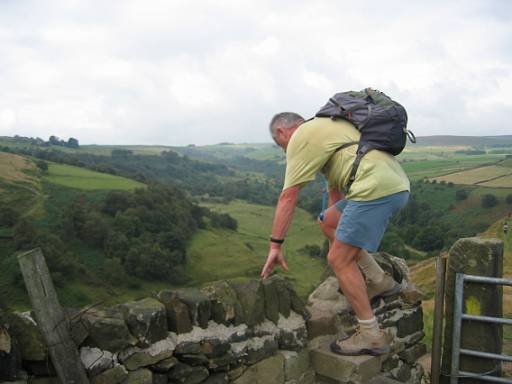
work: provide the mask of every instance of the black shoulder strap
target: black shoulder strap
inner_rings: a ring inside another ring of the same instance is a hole
[[[335,150],[335,153],[341,150],[349,147],[353,145],[359,144],[359,142],[357,141],[352,141],[354,142],[349,142],[342,145]]]
[[[344,189],[345,196],[348,195],[351,186],[355,180],[358,168],[362,159],[367,153],[373,149],[368,143],[359,143],[359,146],[356,155],[356,159],[354,160],[347,184]]]

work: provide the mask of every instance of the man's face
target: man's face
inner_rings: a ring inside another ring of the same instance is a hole
[[[273,137],[274,142],[286,152],[286,148],[289,140],[286,130],[285,130],[281,128],[277,128]]]

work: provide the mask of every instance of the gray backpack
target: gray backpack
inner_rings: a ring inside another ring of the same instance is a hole
[[[316,113],[315,117],[328,117],[334,120],[343,119],[352,123],[361,133],[360,141],[347,143],[338,148],[336,152],[350,146],[358,144],[357,155],[352,168],[348,183],[345,187],[345,194],[347,194],[356,176],[358,167],[365,154],[374,149],[385,151],[397,156],[404,149],[407,138],[414,144],[416,139],[413,133],[407,129],[407,114],[405,108],[382,92],[369,88],[360,91],[352,91],[337,93]]]

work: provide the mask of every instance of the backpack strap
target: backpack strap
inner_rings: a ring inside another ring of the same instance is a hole
[[[334,151],[337,152],[343,149],[351,146],[357,144],[359,144],[356,154],[356,158],[353,163],[348,182],[344,189],[345,195],[348,195],[349,190],[351,186],[355,180],[358,168],[362,159],[369,151],[373,149],[369,143],[350,142],[345,144],[344,144]]]

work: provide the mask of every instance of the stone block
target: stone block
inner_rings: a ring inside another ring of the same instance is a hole
[[[310,339],[325,335],[333,335],[337,333],[337,322],[336,315],[329,311],[312,311],[311,316],[306,323],[308,335]]]
[[[267,336],[259,337],[255,337],[242,342],[234,343],[230,346],[234,357],[238,359],[247,365],[252,365],[259,361],[272,356],[278,349],[278,344],[276,340],[273,336],[269,335]]]
[[[89,376],[95,376],[104,371],[114,366],[113,354],[108,351],[103,351],[97,348],[86,347],[82,347],[80,350],[80,358],[84,367],[86,371]]]
[[[91,384],[116,384],[123,383],[128,376],[128,372],[125,367],[121,365],[118,365],[113,368],[107,370],[98,375],[91,378],[90,379]]]
[[[162,360],[155,364],[150,367],[154,372],[163,373],[161,374],[166,373],[174,366],[178,363],[178,360],[174,357],[170,357],[163,360]]]
[[[265,359],[247,368],[242,375],[233,381],[234,384],[284,384],[284,364],[283,357],[280,353]]]
[[[232,382],[238,378],[244,373],[247,368],[245,365],[241,365],[237,367],[232,369],[231,369],[227,372],[228,376],[230,382]]]
[[[419,343],[399,353],[399,357],[403,360],[409,364],[413,364],[422,356],[427,353],[427,348],[425,344],[423,343]]]
[[[419,306],[412,309],[406,310],[403,311],[403,316],[398,320],[396,324],[397,330],[397,337],[401,338],[416,333],[414,332],[422,331],[424,327],[423,318],[423,313],[422,308],[423,307]]]
[[[153,298],[146,298],[141,300],[119,305],[119,308],[123,314],[126,323],[131,334],[136,337],[138,346],[143,348],[148,347],[152,344],[167,337],[168,328],[165,305]]]
[[[0,351],[0,380],[6,380],[13,381],[18,379],[19,372],[21,369],[22,364],[22,360],[21,353],[16,342],[10,338],[10,336],[6,329],[0,326],[0,341],[2,345],[2,349]]]
[[[130,371],[143,367],[156,364],[163,360],[171,357],[176,347],[176,341],[172,336],[159,341],[151,345],[147,348],[142,349],[137,347],[131,347],[119,353],[118,358],[123,365]]]
[[[299,352],[291,351],[280,351],[284,359],[284,369],[285,381],[298,380],[303,374],[311,369],[309,354],[309,350],[305,349]]]
[[[209,361],[209,359],[203,354],[185,354],[183,355],[179,355],[178,358],[180,361],[186,364],[193,366],[204,366],[208,365]]]
[[[201,352],[201,346],[200,342],[190,341],[185,341],[180,343],[176,346],[175,353],[176,355],[193,354],[197,354]]]
[[[209,338],[211,339],[202,340],[200,343],[200,351],[208,357],[218,357],[223,355],[230,350],[230,345],[228,342],[217,339]]]
[[[411,366],[401,361],[399,361],[398,366],[387,373],[391,378],[395,379],[400,382],[408,382],[411,378],[412,373],[411,370]]]
[[[177,293],[171,290],[163,290],[157,294],[157,299],[165,305],[168,325],[168,330],[178,334],[190,332],[192,329],[192,325],[191,316],[187,305],[179,299]]]
[[[230,284],[236,292],[238,299],[241,304],[243,310],[245,323],[250,327],[252,327],[264,321],[265,317],[265,311],[264,290],[261,281],[253,279],[247,281],[246,279],[237,279],[230,281]]]
[[[168,382],[168,378],[166,374],[153,373],[153,383],[151,384],[167,384]]]
[[[211,303],[209,297],[198,289],[196,288],[184,288],[176,291],[179,299],[187,305],[191,318],[192,324],[197,325],[202,328],[207,328],[208,324],[211,314]]]
[[[225,281],[218,281],[207,286],[201,289],[202,292],[208,296],[211,302],[211,317],[216,323],[229,325],[230,324],[238,325],[243,322],[243,310],[236,293],[230,285]]]
[[[201,383],[204,384],[228,384],[229,382],[229,378],[227,374],[228,373],[217,373],[209,376],[206,380]]]
[[[39,377],[31,378],[29,382],[31,384],[62,384],[61,380],[58,377],[54,376],[50,376],[48,377]],[[7,383],[10,384],[12,383]]]
[[[310,351],[311,364],[316,373],[334,380],[343,382],[366,383],[380,372],[381,366],[381,357],[365,355],[359,356],[342,356],[331,352],[328,342]]]
[[[275,275],[274,275],[262,281],[264,291],[265,303],[265,312],[266,318],[277,324],[279,317],[279,299],[278,292]]]
[[[236,365],[237,361],[237,360],[231,352],[229,352],[221,356],[210,358],[208,361],[208,369],[214,372],[216,372],[227,371],[232,365]]]
[[[179,362],[168,372],[168,378],[170,383],[197,384],[202,382],[209,376],[209,372],[206,368],[201,366],[195,367]]]
[[[137,341],[135,337],[131,335],[125,322],[122,313],[114,309],[109,308],[105,309],[93,309],[88,310],[82,317],[82,321],[88,326],[89,336],[86,341],[86,345],[108,351],[112,352],[116,352],[128,347],[135,345]]]
[[[400,384],[401,382],[385,376],[381,375],[375,377],[368,382],[368,384]]]
[[[28,312],[21,313],[15,312],[7,316],[7,322],[9,325],[8,331],[12,338],[16,340],[23,360],[40,361],[45,361],[48,355],[46,343],[37,325]]]
[[[153,373],[148,369],[143,368],[128,373],[128,375],[123,384],[153,384]]]

